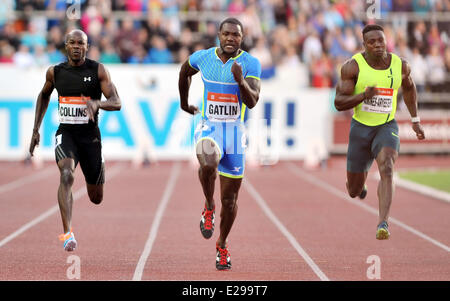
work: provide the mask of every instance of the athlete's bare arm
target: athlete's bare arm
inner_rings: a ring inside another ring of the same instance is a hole
[[[98,76],[100,84],[101,90],[107,101],[96,100],[88,101],[87,104],[87,110],[89,118],[94,122],[94,117],[97,111],[101,109],[108,111],[115,111],[121,109],[121,101],[116,88],[114,84],[112,83],[110,75],[103,64],[100,63],[98,67]]]
[[[29,149],[30,155],[33,156],[34,150],[37,145],[39,145],[40,139],[39,129],[49,104],[51,94],[54,89],[54,67],[52,66],[47,69],[46,75],[46,80],[42,89],[38,96],[36,105],[34,126]]]
[[[353,108],[367,98],[372,98],[376,93],[375,87],[368,87],[366,91],[359,94],[353,95],[356,83],[358,76],[359,70],[357,62],[353,58],[344,63],[341,69],[341,76],[336,87],[335,106],[338,111],[344,111]]]
[[[238,83],[241,95],[243,101],[249,109],[253,108],[257,103],[259,99],[259,96],[261,84],[260,81],[254,78],[248,78],[244,79],[241,66],[235,61],[231,67],[231,71],[233,74],[235,81]]]
[[[192,78],[198,71],[190,66],[188,60],[182,64],[179,74],[179,83],[178,83],[180,99],[180,105],[181,109],[191,114],[194,114],[198,112],[198,108],[193,105],[189,105],[188,100],[189,90]]]
[[[417,116],[417,110],[418,106],[417,101],[417,95],[416,86],[411,76],[411,70],[410,66],[407,61],[402,59],[402,85],[403,95],[404,101],[412,118]],[[416,133],[416,135],[419,140],[425,139],[423,128],[421,126],[420,122],[415,122],[411,124],[413,129]]]

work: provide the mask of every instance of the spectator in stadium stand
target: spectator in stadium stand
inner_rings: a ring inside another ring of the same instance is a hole
[[[261,79],[267,79],[273,77],[275,74],[275,66],[272,59],[272,55],[267,44],[267,39],[262,35],[257,41],[255,47],[248,52],[255,57],[260,61],[261,65]]]
[[[319,34],[314,28],[310,28],[311,32],[310,30],[308,37],[305,40],[303,44],[303,61],[304,63],[309,64],[314,56],[317,58],[321,55],[323,47],[320,39]]]
[[[436,45],[438,48],[440,54],[443,54],[445,49],[445,44],[442,40],[438,27],[436,23],[432,24],[431,24],[427,40],[429,47],[433,46],[431,45]],[[450,30],[449,28],[449,32],[450,34]]]
[[[442,57],[439,52],[439,46],[435,44],[430,47],[430,53],[426,56],[427,70],[429,71],[427,77],[428,83],[432,92],[436,92],[438,93],[443,91],[443,85],[445,84],[446,76],[445,70],[444,61]]]
[[[426,82],[427,76],[429,71],[428,70],[428,66],[424,58],[417,47],[414,47],[411,57],[409,59],[411,67],[411,76],[416,84],[416,88],[419,93],[425,92]]]
[[[63,49],[64,47],[64,41],[63,32],[62,32],[60,27],[58,26],[52,26],[48,32],[47,39],[47,44],[52,43],[59,49]]]
[[[7,41],[3,40],[0,40],[0,63],[14,63],[14,59],[13,59],[15,52],[15,51],[14,47],[10,45]]]
[[[286,48],[286,53],[283,59],[280,64],[280,66],[283,66],[291,68],[299,68],[301,65],[302,64],[297,53],[296,49],[294,45],[288,45]]]
[[[35,64],[34,58],[32,54],[31,54],[28,46],[22,43],[19,47],[19,51],[16,52],[13,57],[13,61],[15,65],[21,68],[28,68],[34,66]]]
[[[10,21],[5,24],[3,28],[0,28],[0,41],[3,40],[7,41],[9,45],[10,45],[14,48],[14,52],[18,48],[21,43],[15,28],[14,23]]]
[[[100,62],[106,64],[117,64],[121,63],[120,57],[117,54],[113,46],[110,42],[108,42],[104,44],[103,45],[100,57]]]
[[[49,64],[50,66],[50,60],[45,48],[39,45],[35,47],[34,57],[35,65],[39,67],[47,67]]]
[[[245,4],[243,0],[231,0],[229,5],[228,8],[228,13],[232,14],[233,15],[238,15],[244,12],[245,10]]]
[[[332,63],[325,52],[322,52],[322,55],[318,58],[314,57],[312,61],[310,66],[311,82],[311,86],[315,88],[332,88],[332,80],[333,68]]]
[[[66,58],[64,54],[58,49],[56,48],[55,44],[51,43],[49,43],[47,47],[47,52],[49,57],[50,63],[51,64],[57,64],[62,62],[66,60]]]
[[[150,63],[163,64],[168,64],[173,62],[172,54],[171,53],[167,47],[166,41],[161,36],[155,35],[152,39],[152,45],[148,53],[148,56]]]
[[[414,27],[412,35],[412,40],[411,47],[418,47],[421,53],[421,54],[426,55],[428,51],[426,27],[425,23],[422,21],[418,21],[418,22],[414,24]]]
[[[432,7],[431,1],[429,0],[412,0],[412,10],[416,13],[420,15],[425,16],[431,11]]]
[[[117,48],[118,54],[123,62],[127,62],[129,58],[133,55],[135,48],[138,43],[138,31],[134,27],[133,20],[130,18],[123,18],[119,31],[115,39],[115,44]]]
[[[411,0],[394,0],[393,3],[393,12],[411,12],[412,10],[412,5]]]
[[[342,38],[342,45],[345,51],[349,52],[350,53],[354,53],[356,50],[358,46],[358,42],[353,32],[353,31],[352,27],[346,26],[344,29],[343,35]]]
[[[445,48],[444,58],[446,69],[447,74],[445,86],[444,84],[444,92],[450,92],[450,54],[450,46],[447,46],[446,50]]]
[[[129,58],[127,62],[127,63],[132,64],[147,64],[151,63],[148,53],[145,48],[141,45],[137,45],[135,48],[135,52]]]
[[[28,25],[28,30],[23,34],[21,39],[21,43],[29,48],[31,52],[34,52],[34,48],[37,44],[43,47],[46,47],[47,43],[46,37],[43,33],[39,32],[34,22],[29,22]]]

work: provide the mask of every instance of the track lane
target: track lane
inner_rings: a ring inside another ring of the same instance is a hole
[[[72,223],[75,235],[78,242],[78,248],[73,252],[65,252],[62,248],[62,243],[56,237],[62,232],[59,211],[36,226],[30,229],[0,249],[1,267],[2,272],[0,278],[10,280],[67,280],[67,270],[70,265],[66,260],[72,255],[79,256],[81,265],[81,280],[130,280],[146,239],[146,233],[142,229],[152,222],[156,204],[168,175],[169,169],[162,165],[160,167],[135,170],[126,166],[122,169],[120,174],[108,181],[108,173],[112,170],[107,166],[106,173],[107,181],[105,185],[104,199],[101,205],[93,205],[85,195],[74,203]]]
[[[374,238],[377,216],[303,180],[290,171],[287,163],[283,162],[273,167],[256,169],[247,168],[246,176],[273,212],[330,280],[367,280],[368,256],[377,255],[381,260],[381,280],[449,280],[450,276],[449,253],[395,225],[390,225],[392,236],[389,241],[378,241]],[[86,195],[74,203],[73,227],[80,247],[73,253],[64,252],[57,236],[61,230],[59,211],[0,248],[0,280],[67,280],[68,256],[75,255],[81,259],[81,280],[131,280],[146,242],[173,165],[168,162],[137,170],[126,168],[106,184],[104,202],[99,206],[90,203]],[[237,218],[229,237],[229,243],[233,266],[232,271],[217,272],[214,265],[216,239],[218,235],[220,205],[218,201],[218,182],[216,188],[216,232],[210,240],[204,240],[199,231],[200,216],[203,206],[203,198],[196,168],[185,162],[163,215],[154,244],[145,266],[142,280],[319,280],[317,276],[261,209],[243,183],[238,202],[239,209]],[[448,204],[397,188],[391,211],[391,216],[448,245]],[[32,195],[17,189],[10,193],[14,198],[4,200],[5,207],[0,207],[0,229],[14,229],[56,203],[57,177],[50,178],[33,184],[41,193]],[[330,160],[328,170],[307,171],[312,176],[324,181],[345,193],[345,159]],[[376,180],[368,177],[369,193],[366,203],[377,209],[375,192]],[[77,169],[74,189],[85,189],[81,172]],[[408,163],[399,158],[398,166],[408,168]],[[425,160],[423,164],[437,164],[442,161]],[[421,166],[415,159],[410,165]],[[107,166],[106,175],[115,164]],[[293,162],[297,167],[302,168],[301,162]]]
[[[228,239],[232,262],[232,271],[216,271],[215,266],[215,242],[218,238],[220,218],[219,181],[216,182],[216,226],[214,234],[208,241],[201,236],[199,224],[204,202],[204,198],[198,178],[196,167],[187,166],[182,169],[177,186],[165,212],[153,249],[146,264],[142,280],[270,280],[318,280],[317,276],[268,219],[246,190],[242,186],[238,201],[238,214]]]
[[[366,262],[369,255],[378,255],[384,265],[382,280],[439,280],[448,279],[449,266],[441,263],[448,262],[449,253],[416,237],[410,233],[392,226],[393,237],[388,241],[378,241],[374,238],[377,220],[376,216],[334,196],[289,173],[288,168],[283,164],[253,173],[250,179],[254,182],[259,183],[261,193],[277,216],[282,216],[288,229],[295,234],[299,241],[314,260],[331,280],[367,280],[366,273],[369,266]],[[332,176],[328,170],[323,176],[331,181]],[[284,179],[277,182],[277,189],[272,189],[275,179]],[[406,269],[401,263],[406,261],[411,266]]]

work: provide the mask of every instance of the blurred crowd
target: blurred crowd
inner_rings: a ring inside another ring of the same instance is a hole
[[[107,64],[123,63],[132,64],[160,64],[184,62],[193,51],[218,45],[217,32],[220,21],[227,16],[236,16],[244,24],[244,37],[243,48],[258,58],[262,64],[264,80],[273,77],[281,66],[306,68],[309,72],[309,84],[313,87],[335,87],[338,78],[340,66],[355,53],[362,51],[362,27],[369,22],[382,25],[385,29],[388,51],[396,53],[407,60],[412,68],[412,75],[420,92],[450,92],[450,0],[134,0],[0,0],[0,63],[12,63],[23,67],[56,64],[65,60],[64,47],[64,35],[73,28],[80,28],[88,34],[90,46],[88,57]],[[446,17],[433,20],[431,14],[438,14]],[[390,13],[407,13],[405,18],[400,14],[392,18]]]

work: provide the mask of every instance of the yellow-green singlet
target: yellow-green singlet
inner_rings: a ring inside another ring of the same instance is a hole
[[[397,94],[402,81],[402,60],[396,55],[391,52],[391,64],[387,69],[379,70],[372,68],[366,61],[361,52],[352,57],[358,63],[359,71],[358,78],[355,87],[354,94],[359,94],[364,92],[366,87],[373,86],[380,88],[380,94],[371,99],[366,99],[354,108],[353,118],[359,122],[369,126],[375,126],[386,123],[394,119],[397,105]]]

